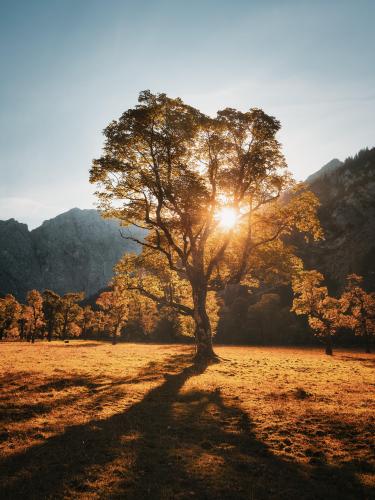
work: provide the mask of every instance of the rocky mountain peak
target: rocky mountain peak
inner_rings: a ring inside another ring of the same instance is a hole
[[[27,226],[12,219],[8,221],[0,221],[0,294],[12,293],[23,301],[28,290],[35,288],[41,290],[48,288],[60,294],[72,291],[84,291],[87,296],[106,286],[112,277],[113,267],[124,253],[139,250],[137,245],[122,237],[119,222],[112,219],[103,219],[96,210],[75,208],[43,222],[40,227],[29,231]],[[143,238],[143,232],[136,228],[131,228],[138,238]]]
[[[343,165],[343,162],[336,158],[334,158],[322,167],[319,170],[312,174],[308,177],[307,178],[305,182],[309,184],[313,182],[317,179],[334,171],[338,168]]]

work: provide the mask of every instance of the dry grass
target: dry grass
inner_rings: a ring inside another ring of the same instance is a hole
[[[218,347],[217,352],[223,358],[221,363],[204,368],[191,367],[191,347],[125,344],[113,345],[79,341],[66,344],[59,343],[27,345],[17,343],[1,344],[0,369],[1,398],[0,403],[0,499],[57,498],[86,499],[102,498],[167,499],[197,498],[296,499],[365,499],[374,494],[374,356],[340,351],[330,359],[318,350],[244,347]]]

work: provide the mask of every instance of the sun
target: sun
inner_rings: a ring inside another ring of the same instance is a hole
[[[228,207],[224,207],[218,212],[217,216],[218,222],[219,220],[219,225],[222,229],[227,230],[232,229],[235,225],[237,221],[238,215],[236,211],[232,208]]]

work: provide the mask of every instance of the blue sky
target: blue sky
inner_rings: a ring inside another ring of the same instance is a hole
[[[334,157],[343,159],[362,148],[375,146],[375,65],[373,61],[375,49],[375,0],[327,0],[323,1],[283,0],[272,1],[212,0],[121,0],[0,0],[0,219],[14,218],[35,227],[45,220],[73,207],[92,208],[94,187],[87,182],[91,159],[100,154],[103,128],[126,109],[135,105],[139,91],[146,89],[181,97],[190,104],[209,114],[228,106],[244,110],[256,106],[277,117],[283,123],[280,137],[290,169],[297,179],[303,179]]]

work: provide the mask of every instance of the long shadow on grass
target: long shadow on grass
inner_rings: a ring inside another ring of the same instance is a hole
[[[345,361],[354,362],[358,362],[367,367],[371,368],[375,367],[375,358],[373,354],[369,354],[365,357],[361,356],[362,357],[353,356],[349,356],[341,354],[340,355],[339,353],[338,358]]]
[[[1,466],[3,476],[7,478],[2,489],[1,498],[19,499],[46,498],[86,498],[179,499],[190,498],[213,499],[331,499],[370,498],[370,492],[362,489],[355,476],[356,469],[334,469],[324,464],[317,467],[300,465],[282,460],[271,453],[267,446],[256,438],[252,422],[239,407],[225,404],[219,389],[180,392],[186,382],[192,377],[198,376],[206,370],[205,366],[187,365],[186,356],[180,354],[167,363],[168,370],[179,369],[178,373],[166,375],[163,383],[149,392],[141,401],[130,408],[105,420],[93,420],[89,424],[71,426],[61,435],[51,438],[4,462]],[[161,368],[154,364],[146,369],[144,375]]]
[[[60,345],[55,343],[51,345],[48,346],[49,349],[61,348],[68,349],[77,349],[91,347],[97,347],[105,345],[105,343],[99,341],[97,342],[90,342],[86,341],[86,343],[78,344],[77,344],[73,341],[71,344],[69,341],[65,343],[62,340]],[[106,344],[111,345],[109,341]]]

